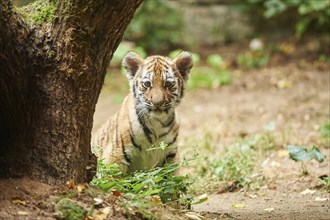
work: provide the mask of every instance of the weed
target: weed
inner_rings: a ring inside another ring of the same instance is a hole
[[[232,191],[239,188],[244,190],[260,188],[264,183],[264,178],[259,171],[261,168],[258,164],[258,160],[261,154],[265,151],[271,149],[275,146],[273,135],[269,132],[265,132],[267,133],[254,135],[243,140],[239,140],[229,145],[222,151],[217,151],[214,142],[208,135],[204,138],[201,146],[204,150],[205,154],[200,156],[195,164],[187,169],[194,169],[195,176],[191,176],[195,181],[190,188],[192,193],[203,193],[218,190],[224,190],[219,188],[219,185],[223,185],[226,187],[225,191]]]
[[[307,161],[309,161],[313,159],[317,160],[320,163],[324,161],[325,157],[325,156],[317,147],[313,146],[314,147],[310,150],[309,150],[305,147],[301,147],[290,145],[288,146],[289,156],[291,160],[297,161],[301,163],[301,174],[304,175],[308,175],[308,170],[304,162]]]
[[[128,207],[133,207],[140,208],[142,213],[145,215],[149,215],[148,208],[157,205],[171,203],[178,204],[184,207],[189,207],[192,201],[192,197],[187,196],[188,186],[192,183],[187,176],[174,175],[181,165],[176,163],[170,164],[166,164],[162,167],[157,167],[148,171],[140,171],[124,177],[117,164],[104,164],[100,159],[98,162],[97,177],[92,180],[91,185],[99,188],[106,192],[112,191],[122,195],[127,201]]]
[[[207,61],[208,65],[206,66],[195,66],[192,70],[192,72],[189,80],[187,85],[188,89],[205,88],[207,89],[216,88],[222,85],[226,85],[230,84],[231,80],[231,76],[226,64],[220,55],[215,54],[208,56]]]
[[[244,53],[238,55],[238,56],[236,60],[240,67],[247,69],[258,68],[265,66],[269,63],[269,54],[264,50],[255,50],[253,51],[248,51]]]
[[[320,176],[319,178],[321,182],[321,183],[324,187],[325,188],[330,190],[330,179],[328,175],[322,175],[324,176]]]
[[[55,212],[58,218],[66,220],[74,220],[85,219],[86,215],[87,215],[87,211],[82,207],[72,200],[67,198],[63,198],[56,204],[55,208]]]
[[[325,145],[326,147],[330,147],[330,123],[326,123],[328,124],[324,124],[320,129],[320,136],[323,141],[324,139]]]

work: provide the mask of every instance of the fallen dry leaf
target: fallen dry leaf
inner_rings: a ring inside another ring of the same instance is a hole
[[[206,219],[204,217],[196,213],[192,212],[189,212],[184,215],[187,217],[189,218],[187,219],[196,220],[201,220]]]
[[[257,198],[257,195],[253,194],[248,194],[248,197],[253,198]]]
[[[198,197],[196,201],[191,204],[200,204],[204,202],[208,199],[208,197],[206,193],[203,194],[199,196]]]
[[[151,201],[156,203],[161,204],[162,202],[159,196],[158,195],[154,195],[150,197]]]
[[[291,43],[284,43],[280,44],[280,47],[279,47],[282,52],[288,55],[289,55],[293,54],[296,50],[295,45]]]
[[[94,198],[95,205],[98,206],[96,205],[100,205],[105,201],[101,198]]]
[[[325,198],[317,197],[316,196],[315,201],[328,201],[329,199],[330,198]]]
[[[313,194],[317,191],[315,190],[311,190],[307,188],[307,189],[301,192],[300,194],[305,195],[309,194]]]
[[[267,208],[265,209],[264,210],[264,211],[269,212],[275,211],[274,210],[274,208]]]
[[[290,155],[289,154],[288,150],[278,150],[277,152],[277,156],[280,158],[286,158]]]
[[[18,211],[17,214],[22,216],[26,216],[29,215],[29,212],[23,211]]]
[[[245,204],[232,204],[232,208],[244,208],[245,206]]]
[[[267,193],[263,191],[261,191],[257,192],[257,195],[260,196],[266,196],[267,194]]]
[[[70,189],[74,189],[76,185],[76,184],[74,180],[69,180],[66,182],[66,186]]]
[[[281,167],[281,164],[280,163],[276,161],[272,161],[271,163],[271,167],[273,167],[277,168]]]
[[[111,210],[111,208],[110,207],[106,207],[100,210],[95,211],[93,214],[93,219],[96,220],[102,220],[107,219],[107,217],[109,214]]]
[[[26,205],[26,201],[19,198],[14,198],[11,200],[13,204],[21,205],[25,206]]]
[[[119,197],[121,196],[121,192],[120,192],[116,190],[113,190],[111,191],[114,196]]]
[[[276,84],[276,86],[280,89],[284,89],[293,87],[292,86],[292,81],[288,79],[283,79],[279,80]]]
[[[79,191],[79,193],[88,188],[85,184],[79,184],[76,186],[78,193]]]

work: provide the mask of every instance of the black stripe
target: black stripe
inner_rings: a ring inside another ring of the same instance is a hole
[[[125,160],[129,163],[131,163],[132,162],[131,157],[125,150],[124,143],[124,141],[121,134],[120,136],[121,140],[121,144],[122,150]]]
[[[145,68],[149,70],[154,64],[154,62],[152,62]]]
[[[130,129],[129,133],[130,137],[130,140],[134,147],[138,148],[141,152],[142,149],[141,146],[136,143],[135,140],[135,136],[132,128],[132,124],[129,116],[128,115],[129,119],[129,125]]]
[[[176,157],[176,151],[175,153],[171,153],[166,156],[164,162],[163,160],[162,166],[164,166],[164,165],[167,161],[168,159],[172,159]]]
[[[117,147],[119,144],[118,140],[119,142],[119,127],[118,129],[119,123],[119,112],[116,116],[115,127],[116,125],[115,129],[116,135],[116,140],[115,141]]]
[[[166,121],[164,125],[162,124],[164,127],[168,127],[168,126],[172,125],[173,121],[174,123],[175,118],[175,114],[173,112],[172,114],[168,121]]]
[[[173,112],[170,116],[170,117],[167,121],[163,123],[160,119],[156,119],[162,126],[166,128],[167,127],[173,124],[171,123],[174,121],[175,117],[175,113]]]
[[[169,143],[167,143],[168,145],[169,146],[173,144],[176,140],[178,136],[178,133],[177,133],[173,140]]]
[[[141,151],[142,150],[141,146],[136,143],[135,140],[135,139],[132,133],[131,132],[129,133],[131,142],[133,145],[133,146],[137,148]]]
[[[170,127],[168,131],[164,133],[163,133],[158,137],[161,138],[165,136],[171,132],[173,127],[174,127],[175,123],[173,123]],[[175,132],[175,131],[174,130],[174,132]]]
[[[172,158],[172,159],[176,157],[176,153],[171,153],[167,155],[166,158],[167,159]]]
[[[182,80],[179,79],[178,82],[179,82],[180,94],[180,98],[182,98],[184,94],[184,92]]]
[[[125,151],[124,152],[124,157],[127,162],[130,163],[132,162],[131,156]]]
[[[152,139],[151,136],[152,132],[151,131],[147,126],[145,123],[144,118],[143,120],[143,116],[139,115],[138,109],[136,108],[135,108],[138,119],[139,122],[143,129],[144,133],[146,136],[149,142],[152,143]]]
[[[161,138],[162,138],[171,132],[171,130],[170,128],[167,132],[163,133],[158,137]]]
[[[136,86],[137,85],[133,84],[133,89],[132,87],[134,99],[135,98],[137,97],[136,90]]]

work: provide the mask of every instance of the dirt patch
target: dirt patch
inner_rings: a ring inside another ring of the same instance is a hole
[[[61,191],[61,188],[55,187],[25,178],[20,179],[0,179],[0,208],[0,219],[54,219],[52,212],[51,203],[49,200],[50,196]]]
[[[199,205],[195,205],[193,208],[194,211],[201,213],[207,218],[234,219],[307,219],[329,219],[330,213],[330,195],[328,191],[324,189],[318,177],[324,175],[329,175],[329,161],[323,164],[312,162],[307,164],[311,175],[301,177],[298,164],[287,158],[282,158],[274,157],[271,159],[265,159],[269,162],[264,165],[264,174],[267,179],[267,184],[257,191],[223,193],[210,195],[208,201]],[[327,156],[329,157],[329,151]]]

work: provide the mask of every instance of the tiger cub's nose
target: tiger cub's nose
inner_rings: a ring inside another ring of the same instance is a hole
[[[154,94],[151,98],[151,100],[153,105],[158,108],[162,106],[163,105],[165,100],[164,99],[164,95],[161,93],[156,93],[158,94]]]

